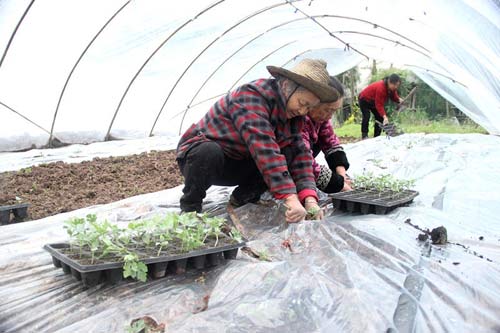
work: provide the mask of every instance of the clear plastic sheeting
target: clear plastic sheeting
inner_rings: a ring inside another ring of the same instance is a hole
[[[0,124],[6,124],[0,134],[0,150],[17,150],[46,144],[50,138],[69,143],[85,143],[116,138],[141,138],[151,135],[178,134],[203,115],[216,99],[239,84],[268,75],[265,65],[293,66],[293,59],[322,53],[332,73],[343,71],[368,58],[406,66],[491,133],[500,135],[500,124],[497,115],[500,110],[500,39],[500,9],[494,0],[470,1],[427,0],[410,3],[406,1],[342,1],[321,0],[277,1],[259,0],[242,2],[235,0],[168,2],[158,0],[146,1],[61,1],[42,2],[3,0],[0,6]]]
[[[86,290],[70,276],[52,266],[50,255],[42,250],[43,244],[67,240],[61,223],[69,217],[97,213],[99,217],[120,223],[177,209],[182,187],[131,198],[111,204],[93,207],[36,221],[1,227],[0,244],[0,332],[121,332],[133,318],[150,315],[167,326],[167,332],[387,332],[476,332],[498,332],[500,327],[500,204],[499,137],[483,135],[429,135],[415,134],[389,139],[379,138],[345,146],[352,167],[348,172],[353,175],[368,171],[376,173],[394,173],[396,177],[416,179],[416,188],[420,193],[411,206],[400,208],[387,215],[357,215],[335,212],[322,221],[308,221],[286,227],[277,209],[256,205],[248,205],[235,210],[234,215],[250,240],[247,245],[257,252],[265,252],[271,261],[260,261],[240,251],[237,259],[202,275],[198,272],[141,283],[125,282],[115,286],[102,285]],[[419,231],[404,222],[408,219],[422,228],[447,227],[450,245],[436,246],[416,240]],[[214,187],[208,193],[205,206],[209,211],[222,210],[232,188]],[[291,245],[291,251],[281,245],[286,239]]]

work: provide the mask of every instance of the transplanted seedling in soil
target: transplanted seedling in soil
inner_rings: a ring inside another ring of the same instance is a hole
[[[91,265],[99,263],[123,262],[123,276],[143,281],[147,280],[148,266],[141,260],[155,257],[179,255],[200,249],[214,248],[221,245],[239,244],[242,240],[241,234],[234,228],[228,233],[223,230],[230,230],[224,219],[217,217],[209,217],[203,214],[189,213],[181,214],[169,213],[164,216],[131,222],[125,229],[106,221],[97,221],[97,217],[91,213],[84,218],[74,218],[66,221],[64,227],[70,237],[70,247],[63,251],[67,256],[83,265]]]
[[[305,219],[308,220],[312,220],[316,219],[317,216],[321,209],[318,207],[312,207],[307,210]]]

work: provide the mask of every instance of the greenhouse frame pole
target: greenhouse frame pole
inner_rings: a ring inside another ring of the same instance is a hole
[[[5,59],[11,45],[18,30],[20,26],[23,22],[29,11],[34,3],[35,0],[31,0],[31,1],[27,7],[24,12],[13,31],[10,37],[3,54],[1,59],[0,60],[0,69]]]
[[[61,103],[63,97],[70,80],[74,72],[81,61],[91,46],[104,30],[111,22],[132,0],[128,0],[113,14],[92,38],[80,55],[70,71],[67,77],[63,87],[60,93],[59,97],[54,114],[51,126],[49,139],[48,146],[51,147],[53,142],[53,133],[58,113]]]
[[[27,121],[35,126],[48,134],[50,134],[50,132],[44,128],[28,118],[22,114],[11,107],[0,101],[0,105],[4,106],[6,108],[12,112],[16,114]]]
[[[207,45],[191,62],[184,70],[182,74],[178,77],[163,103],[161,108],[157,115],[150,131],[149,136],[152,136],[154,129],[161,114],[171,95],[180,81],[191,67],[197,60],[202,55],[216,42],[225,35],[243,23],[254,17],[259,15],[269,10],[285,5],[289,2],[287,1],[281,3],[275,4],[258,10],[240,20],[226,30]]]
[[[106,134],[105,139],[106,141],[110,139],[110,132],[113,125],[116,117],[121,107],[123,102],[129,91],[131,87],[134,83],[137,78],[149,62],[160,49],[176,34],[186,26],[197,19],[202,15],[220,4],[226,0],[220,0],[214,3],[213,3],[198,13],[192,18],[188,20],[178,27],[165,39],[161,42],[158,46],[148,57],[139,68],[136,72],[127,86],[120,100],[114,113]]]

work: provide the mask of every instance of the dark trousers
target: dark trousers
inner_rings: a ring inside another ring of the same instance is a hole
[[[233,191],[232,195],[236,201],[241,203],[254,202],[258,201],[260,197],[267,189],[265,182],[253,159],[236,160],[230,158],[225,155],[220,145],[215,142],[203,142],[190,149],[187,153],[184,158],[178,160],[179,167],[185,179],[185,186],[183,190],[183,195],[180,200],[181,210],[186,212],[193,211],[201,212],[202,202],[206,195],[206,191],[213,185],[226,186],[231,186],[240,185]]]
[[[370,113],[372,113],[377,121],[383,122],[383,118],[376,109],[374,102],[367,101],[363,99],[359,99],[359,104],[362,114],[362,122],[361,126],[362,138],[367,138],[368,136],[369,129]],[[380,136],[381,132],[381,128],[376,122],[374,125],[374,137]]]

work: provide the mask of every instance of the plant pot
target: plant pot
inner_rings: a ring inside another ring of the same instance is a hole
[[[27,203],[21,203],[23,204],[8,205],[4,206],[0,206],[0,225],[4,225],[8,224],[12,222],[11,216],[14,215],[14,221],[18,221],[16,222],[23,221],[28,215],[28,210],[29,204]]]

